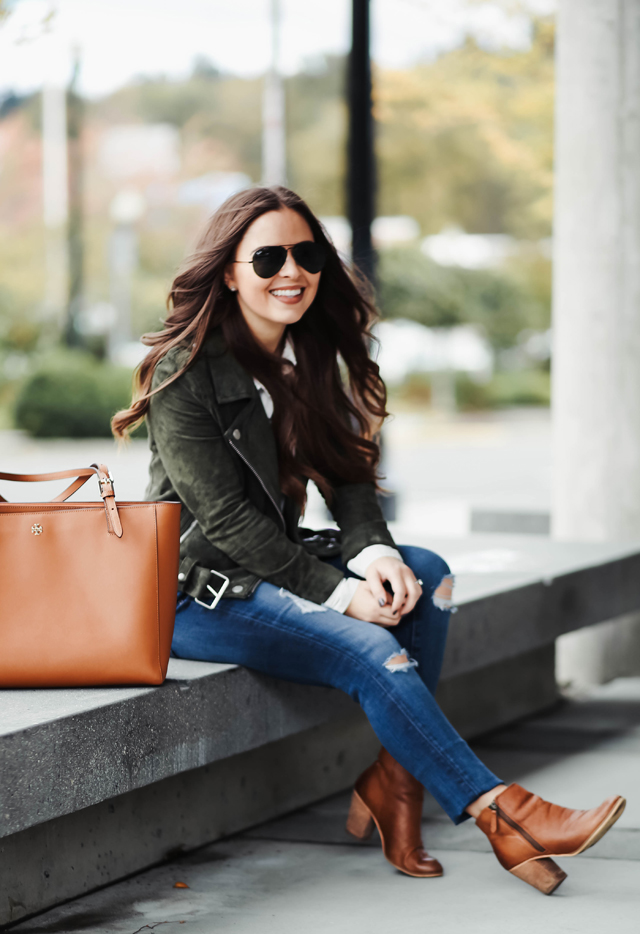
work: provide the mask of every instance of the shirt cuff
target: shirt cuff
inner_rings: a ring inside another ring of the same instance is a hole
[[[324,601],[323,606],[340,613],[344,613],[348,607],[360,582],[357,578],[344,578],[337,586],[328,599]]]
[[[369,565],[374,561],[382,557],[391,557],[403,561],[401,554],[394,548],[390,546],[381,544],[375,544],[366,547],[347,563],[347,567],[351,572],[364,578]]]

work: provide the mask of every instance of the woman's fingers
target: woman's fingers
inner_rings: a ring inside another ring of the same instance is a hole
[[[380,572],[373,568],[370,574],[368,573],[366,579],[375,600],[380,607],[384,607],[387,603],[388,594],[384,586],[384,581]]]
[[[384,607],[380,606],[368,582],[362,581],[358,586],[354,595],[346,611],[347,615],[372,623],[388,627],[397,625],[400,617],[391,613],[390,604],[386,603]],[[383,592],[386,597],[386,592],[383,587]]]
[[[409,595],[407,584],[407,575],[403,572],[410,570],[404,565],[398,564],[398,566],[392,568],[389,574],[389,580],[393,593],[393,600],[391,608],[393,613],[400,614],[405,606]]]
[[[390,626],[396,625],[404,615],[410,612],[415,606],[422,593],[421,585],[417,581],[413,572],[407,565],[394,558],[379,558],[367,568],[366,581],[369,591],[376,605],[375,611],[367,609],[367,620],[381,625]],[[392,594],[391,596],[383,584],[388,581]]]
[[[378,610],[377,612],[373,613],[369,621],[386,628],[392,628],[398,625],[402,617],[400,614],[393,615],[389,610],[383,611]]]
[[[410,612],[415,606],[422,593],[422,587],[414,577],[412,572],[410,572],[410,576],[406,583],[408,593],[408,597],[403,612],[406,613]]]
[[[390,598],[383,586],[382,591],[384,595],[385,603],[382,607],[370,587],[369,592],[371,603],[368,609],[368,621],[372,622],[385,627],[392,627],[397,625],[401,618],[399,614],[393,614],[391,607]]]
[[[394,595],[392,606],[392,610],[404,615],[412,610],[415,606],[422,593],[422,588],[415,578],[414,574],[408,566],[402,565],[398,570],[391,573],[389,579]]]

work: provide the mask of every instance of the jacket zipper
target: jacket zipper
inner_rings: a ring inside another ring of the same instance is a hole
[[[544,852],[546,848],[540,844],[523,828],[505,813],[494,800],[488,807],[495,813],[496,825],[496,833],[498,828],[498,817],[502,818],[506,823],[514,829],[536,849],[540,852]]]
[[[273,505],[281,521],[283,530],[286,532],[286,524],[282,512],[257,471],[231,440],[229,444],[238,455],[254,474],[260,483],[264,491]]]
[[[198,524],[197,520],[194,520],[191,524],[181,536],[179,541],[181,545],[193,531],[194,531]]]

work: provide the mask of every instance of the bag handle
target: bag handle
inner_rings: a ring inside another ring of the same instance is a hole
[[[49,502],[55,503],[62,503],[85,484],[89,478],[95,475],[98,479],[99,491],[104,503],[108,532],[121,538],[123,533],[115,496],[113,481],[107,465],[94,463],[89,468],[85,468],[41,474],[14,474],[0,472],[0,480],[4,480],[16,482],[40,482],[75,477],[76,479],[60,494]],[[8,502],[5,498],[0,495],[0,502]]]

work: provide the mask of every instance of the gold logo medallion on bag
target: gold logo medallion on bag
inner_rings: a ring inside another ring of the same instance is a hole
[[[36,523],[31,527],[31,531],[34,535],[38,536],[42,534],[43,532],[43,528],[40,524]]]

